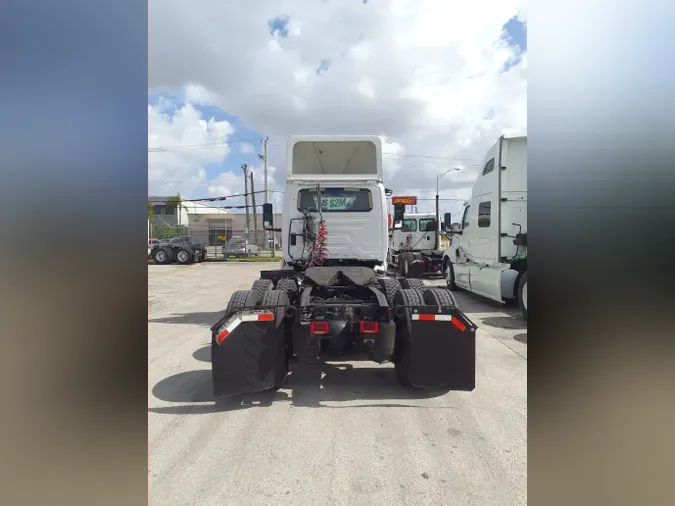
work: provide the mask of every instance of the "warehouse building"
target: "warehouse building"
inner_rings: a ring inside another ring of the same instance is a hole
[[[159,197],[149,197],[149,201],[152,211],[150,218],[150,236],[154,238],[163,239],[181,235],[190,235],[210,246],[216,246],[224,244],[231,236],[246,236],[246,214],[240,212],[234,213],[211,204],[182,200],[180,206],[170,197]],[[250,230],[248,235],[250,240],[260,247],[269,247],[271,243],[271,233],[266,233],[262,227],[262,210],[259,206],[255,227],[253,212],[249,213]],[[274,219],[277,225],[281,223],[282,214],[275,214]],[[280,233],[274,233],[277,243],[280,243]]]

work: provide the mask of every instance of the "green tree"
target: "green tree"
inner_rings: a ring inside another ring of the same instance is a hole
[[[167,204],[168,207],[173,208],[177,215],[178,221],[178,225],[181,225],[180,218],[180,210],[185,208],[184,203],[183,205],[182,199],[179,193],[177,193],[176,196],[169,197]]]

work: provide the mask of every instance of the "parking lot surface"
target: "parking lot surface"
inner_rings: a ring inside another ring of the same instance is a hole
[[[362,360],[340,360],[326,364],[319,394],[313,403],[301,402],[303,385],[294,384],[292,374],[282,390],[234,398],[217,406],[211,395],[209,327],[221,317],[232,291],[249,288],[261,270],[278,268],[276,264],[256,263],[149,266],[149,414],[150,505],[376,505],[512,505],[527,504],[527,327],[516,308],[504,308],[463,292],[454,292],[460,308],[477,326],[477,386],[473,392],[450,392],[444,395],[411,392],[398,387],[391,364],[380,365]]]

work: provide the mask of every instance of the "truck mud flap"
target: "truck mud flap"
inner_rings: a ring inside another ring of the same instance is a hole
[[[412,314],[408,321],[410,326],[410,358],[409,381],[414,386],[428,388],[447,388],[452,390],[471,391],[475,388],[476,341],[475,337],[476,327],[468,318],[455,308],[442,309],[439,313],[439,307],[419,308],[418,312]]]
[[[212,327],[212,374],[214,397],[251,393],[280,387],[285,380],[288,368],[288,356],[285,340],[285,318],[270,311],[260,311],[256,312],[238,312],[228,318],[222,320]]]

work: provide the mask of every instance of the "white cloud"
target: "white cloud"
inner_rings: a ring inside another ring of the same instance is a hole
[[[255,10],[245,2],[208,2],[197,4],[168,0],[150,3],[150,86],[157,89],[185,89],[185,97],[195,102],[212,104],[240,118],[249,128],[271,137],[269,162],[277,168],[275,184],[281,183],[285,171],[284,138],[295,133],[375,133],[386,137],[384,163],[388,186],[400,194],[435,194],[436,175],[451,166],[469,165],[462,173],[450,174],[441,180],[441,198],[464,198],[485,152],[500,134],[526,133],[527,56],[507,72],[502,72],[505,63],[515,61],[515,51],[500,40],[504,24],[515,15],[525,20],[524,0],[476,0],[468,3],[455,0],[399,0],[318,2],[311,0],[257,1]],[[268,20],[288,15],[288,38],[270,35]],[[225,176],[211,187],[229,189],[236,181]],[[315,72],[324,59],[330,63],[327,71]]]
[[[205,120],[199,111],[190,104],[185,104],[179,109],[172,110],[172,103],[160,97],[156,105],[148,105],[149,132],[148,136],[149,158],[149,178],[150,194],[163,195],[179,193],[188,195],[206,182],[206,172],[203,166],[223,161],[230,151],[230,146],[222,142],[227,142],[234,129],[227,121],[217,121],[212,118]]]

